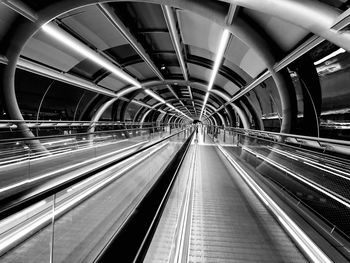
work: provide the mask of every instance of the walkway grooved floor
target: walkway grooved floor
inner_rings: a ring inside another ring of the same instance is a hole
[[[275,220],[240,178],[238,174],[231,175],[225,163],[219,156],[214,146],[199,146],[197,163],[198,167],[195,180],[191,230],[190,237],[189,262],[305,262],[306,260]]]

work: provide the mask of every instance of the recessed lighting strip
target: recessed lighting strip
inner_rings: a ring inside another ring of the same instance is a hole
[[[342,53],[345,53],[346,51],[345,49],[341,48],[337,50],[326,56],[319,60],[315,62],[314,63],[315,67],[316,66],[336,56]]]
[[[200,116],[200,120],[201,119],[207,102],[209,95],[209,93],[212,88],[217,74],[221,64],[230,36],[230,31],[226,29],[223,32],[218,49],[214,64],[212,71],[212,74],[208,84],[206,96],[204,101]]]
[[[100,55],[89,48],[69,34],[57,26],[51,23],[47,23],[42,26],[42,30],[47,34],[56,40],[85,57],[94,62],[115,75],[119,78],[136,87],[141,88],[141,83],[120,69],[112,63]]]

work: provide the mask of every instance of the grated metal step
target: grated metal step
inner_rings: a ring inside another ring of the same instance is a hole
[[[306,262],[306,260],[294,244],[266,209],[239,177],[238,174],[231,175],[224,163],[216,152],[215,146],[199,146],[197,171],[195,175],[194,192],[190,233],[190,243],[188,253],[188,262]]]

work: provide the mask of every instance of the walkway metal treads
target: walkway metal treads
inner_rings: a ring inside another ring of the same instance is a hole
[[[173,157],[166,162],[166,166],[146,194],[133,210],[133,214],[128,218],[126,223],[113,239],[95,262],[111,262],[111,258],[116,259],[121,262],[143,262],[144,257],[145,257],[162,214],[165,207],[178,173],[179,168],[180,168],[188,149],[194,133],[192,132]],[[152,166],[157,162],[150,161],[148,164]]]
[[[179,150],[183,148],[183,141],[187,138],[183,136],[179,137],[175,134],[166,141],[162,140],[158,143],[149,146],[147,152],[140,151],[130,158],[92,176],[87,180],[69,186],[53,196],[40,202],[29,210],[22,211],[12,217],[1,222],[2,240],[0,248],[2,253],[1,262],[50,262],[54,258],[53,262],[92,262],[114,235],[124,228],[125,222],[129,222],[129,218],[140,213],[140,204],[143,200],[159,181],[161,173],[165,172],[169,162],[176,157]],[[119,259],[121,253],[129,253],[128,249],[118,250],[118,255],[112,255]],[[129,239],[133,243],[135,235],[131,234]],[[143,220],[141,227],[146,228]],[[134,244],[136,252],[138,247]]]
[[[235,261],[244,262],[306,262],[305,258],[275,220],[237,174],[232,172],[218,155],[214,146],[200,146],[197,159],[198,166],[194,182],[194,197],[192,211],[190,242],[188,253],[188,262],[231,262]]]
[[[175,259],[180,257],[181,247],[173,244],[180,244],[182,237],[180,231],[183,223],[186,228],[186,218],[184,214],[186,199],[189,192],[188,186],[191,181],[191,175],[195,163],[193,158],[194,156],[195,149],[194,145],[191,145],[180,169],[175,183],[164,210],[151,244],[147,252],[144,262],[147,263],[176,262]]]

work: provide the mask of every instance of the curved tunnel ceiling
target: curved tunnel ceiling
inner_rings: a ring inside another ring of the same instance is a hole
[[[114,103],[121,99],[126,101],[125,112],[130,103],[134,102],[145,109],[152,109],[170,113],[175,109],[192,119],[198,119],[205,106],[207,95],[208,113],[212,115],[219,112],[223,105],[228,105],[229,101],[253,82],[268,72],[276,84],[284,123],[281,129],[289,130],[293,113],[288,112],[292,108],[286,81],[280,73],[273,70],[275,63],[286,56],[308,37],[319,33],[339,44],[340,36],[323,32],[332,19],[337,17],[347,6],[343,1],[306,1],[298,6],[299,1],[287,0],[288,6],[293,7],[291,13],[295,15],[298,7],[307,10],[314,7],[319,16],[309,18],[299,14],[300,21],[292,22],[289,15],[284,19],[285,9],[278,7],[282,15],[277,16],[275,11],[264,8],[258,11],[263,1],[248,0],[244,1],[189,1],[179,0],[170,2],[175,6],[165,6],[169,1],[112,1],[101,4],[96,1],[83,0],[79,1],[35,1],[23,0],[19,6],[0,5],[0,13],[8,12],[4,18],[9,22],[0,29],[1,36],[8,36],[2,51],[11,64],[19,56],[19,68],[52,78],[56,74],[65,75],[64,83],[99,93],[104,96],[115,97]],[[212,91],[206,90],[212,76],[220,41],[225,28],[231,32],[215,77]],[[78,46],[74,48],[54,32],[39,28],[50,19],[48,26],[60,32]],[[5,92],[14,89],[11,85],[11,70],[7,70],[4,86]],[[13,118],[19,118],[18,110],[12,105],[9,111]],[[97,63],[86,56],[92,52],[103,62]],[[321,17],[328,19],[322,24],[314,27],[314,22]],[[11,47],[11,41],[18,41],[18,47]],[[21,36],[15,36],[27,28],[28,32]],[[15,104],[15,99],[8,95],[10,103]],[[17,25],[16,30],[10,30],[10,24]],[[252,110],[253,106],[245,108],[253,116]],[[90,110],[98,111],[98,103]],[[64,96],[81,96],[73,93]],[[107,108],[104,103],[99,110]],[[79,49],[89,50],[80,53]]]
[[[92,5],[69,12],[56,18],[55,22],[62,28],[87,45],[100,52],[104,52],[126,72],[140,81],[157,78],[145,61],[140,57],[121,33],[120,28],[112,25],[99,6]],[[183,78],[168,28],[160,5],[137,3],[113,3],[107,7],[109,11],[114,11],[113,16],[125,28],[144,49],[145,54],[151,58],[159,72],[168,78]],[[27,44],[22,53],[22,57],[48,65],[60,71],[68,72],[96,83],[103,87],[113,91],[118,91],[128,83],[123,82],[102,68],[85,58],[78,55],[68,47],[57,44],[57,40],[49,37],[43,32],[39,31]],[[218,40],[211,43],[205,43],[204,38],[210,33],[223,31],[220,27],[201,17],[190,12],[176,10],[173,17],[180,30],[181,43],[186,63],[186,70],[188,74],[188,80],[197,79],[207,82],[212,66]],[[244,53],[241,58],[231,57],[234,62],[227,60],[234,69],[222,64],[215,85],[222,87],[231,95],[238,91],[250,78],[244,69]],[[183,103],[189,96],[188,86],[171,85],[173,90]],[[157,87],[157,93],[166,100],[175,97],[164,84],[164,87]],[[141,92],[136,95],[138,99],[152,106],[157,102],[148,95]],[[248,52],[248,48],[237,39],[232,39],[232,45],[240,44],[236,53]],[[205,98],[203,92],[191,86],[193,98]],[[188,112],[192,117],[196,118],[200,109],[188,105]],[[185,112],[185,107],[175,100],[173,105]],[[215,98],[210,98],[209,103],[217,108],[221,103],[215,102]],[[190,33],[200,28],[203,32],[197,32],[196,36]],[[234,71],[243,72],[244,78]],[[138,18],[137,26],[133,21]],[[148,17],[155,18],[149,22]],[[96,21],[92,26],[90,21]],[[233,49],[230,44],[228,49]],[[206,25],[210,25],[209,31]],[[214,35],[211,39],[217,39]],[[235,63],[243,65],[240,67]]]

